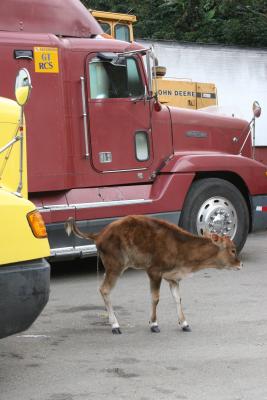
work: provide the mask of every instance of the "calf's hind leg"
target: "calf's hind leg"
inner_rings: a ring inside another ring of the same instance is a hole
[[[121,334],[121,330],[117,319],[112,306],[110,298],[110,293],[112,289],[115,285],[118,278],[120,274],[117,272],[112,272],[111,270],[107,269],[102,283],[100,286],[99,290],[103,298],[108,314],[109,319],[109,323],[111,324],[113,334]]]
[[[150,321],[149,323],[151,332],[155,333],[159,333],[160,331],[157,320],[156,309],[159,301],[160,291],[160,287],[162,279],[161,277],[155,274],[150,273],[152,272],[147,272],[150,280],[150,287],[152,302],[152,309]]]

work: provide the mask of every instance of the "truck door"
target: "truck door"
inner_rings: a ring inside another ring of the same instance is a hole
[[[150,101],[147,99],[143,73],[138,62],[138,57],[130,56],[119,58],[115,61],[111,53],[102,53],[88,59],[87,68],[89,86],[88,90],[89,96],[88,105],[91,157],[93,167],[100,172],[143,170],[149,167],[153,160],[150,109]]]

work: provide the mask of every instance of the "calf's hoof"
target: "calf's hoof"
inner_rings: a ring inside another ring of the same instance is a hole
[[[185,332],[191,332],[192,331],[189,325],[182,327],[182,330]]]
[[[160,331],[159,327],[156,325],[155,326],[151,326],[150,329],[152,333],[159,333]]]
[[[186,332],[191,332],[191,329],[189,325],[185,319],[183,322],[179,322],[179,324],[182,330]]]
[[[112,328],[112,333],[115,334],[122,334],[121,330],[118,326],[117,328]]]

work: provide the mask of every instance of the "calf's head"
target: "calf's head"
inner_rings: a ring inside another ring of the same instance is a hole
[[[240,260],[237,255],[236,246],[228,236],[221,236],[212,233],[208,235],[214,245],[218,246],[218,251],[217,256],[215,260],[215,268],[219,269],[240,270],[243,266]]]

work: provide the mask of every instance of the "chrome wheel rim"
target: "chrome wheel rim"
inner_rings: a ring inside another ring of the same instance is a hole
[[[197,234],[202,235],[207,231],[221,235],[226,235],[233,239],[236,233],[237,229],[237,214],[235,209],[232,203],[228,199],[221,197],[216,196],[208,199],[202,204],[197,215]]]

